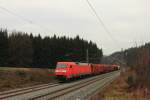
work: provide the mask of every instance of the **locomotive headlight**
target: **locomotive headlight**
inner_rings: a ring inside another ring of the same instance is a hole
[[[55,72],[58,72],[58,70],[55,70]]]
[[[66,70],[57,70],[54,72],[62,72],[66,73]]]
[[[62,70],[62,72],[66,72],[66,70]]]

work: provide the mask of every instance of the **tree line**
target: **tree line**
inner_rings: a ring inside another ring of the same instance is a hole
[[[134,72],[134,74],[129,77],[129,83],[131,83],[132,87],[145,88],[149,88],[150,90],[150,84],[149,86],[150,82],[150,43],[145,43],[147,44],[137,47],[131,48],[127,50],[124,51],[124,55],[126,56],[124,56],[127,62],[127,65],[130,66],[131,70],[135,71]]]
[[[37,36],[33,36],[33,34],[31,32],[30,34],[22,32],[12,32],[8,34],[7,30],[1,29],[0,32],[0,66],[22,67],[40,67],[44,68],[51,67],[51,68],[55,66],[58,61],[68,61],[85,62],[86,60],[86,51],[88,48],[89,54],[89,62],[94,63],[99,63],[101,59],[102,55],[103,57],[102,49],[99,49],[96,44],[91,41],[88,41],[83,39],[78,36],[77,36],[74,38],[70,38],[65,36],[59,37],[55,35],[51,37],[45,36],[47,37],[42,38],[40,35],[40,34]]]

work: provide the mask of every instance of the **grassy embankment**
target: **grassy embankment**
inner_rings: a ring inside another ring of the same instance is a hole
[[[30,86],[38,84],[53,82],[57,81],[54,78],[54,70],[50,69],[46,69],[34,68],[13,68],[5,67],[7,68],[0,67],[0,91],[10,90],[11,89],[23,87]]]
[[[128,78],[131,74],[135,74],[134,73],[133,71],[127,71],[129,72],[121,73],[121,74],[116,80],[102,91],[92,97],[91,96],[91,100],[150,100],[150,91],[146,90],[142,88],[130,88],[127,82]]]

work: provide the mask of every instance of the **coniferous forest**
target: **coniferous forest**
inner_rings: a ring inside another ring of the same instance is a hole
[[[100,61],[103,55],[102,50],[103,49],[99,49],[96,44],[91,41],[88,41],[83,39],[78,36],[77,36],[74,38],[70,38],[65,36],[59,37],[55,35],[51,37],[45,37],[43,38],[39,35],[34,37],[32,33],[28,34],[23,32],[12,32],[8,34],[7,30],[0,29],[0,65],[1,67],[5,66],[10,67],[35,67],[50,68],[54,68],[57,62],[60,61],[71,61],[82,62],[86,62],[86,52],[88,48],[89,54],[89,62],[92,63],[100,63]]]

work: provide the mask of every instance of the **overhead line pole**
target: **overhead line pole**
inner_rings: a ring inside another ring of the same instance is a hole
[[[89,63],[89,52],[87,48],[86,53],[86,62]]]

